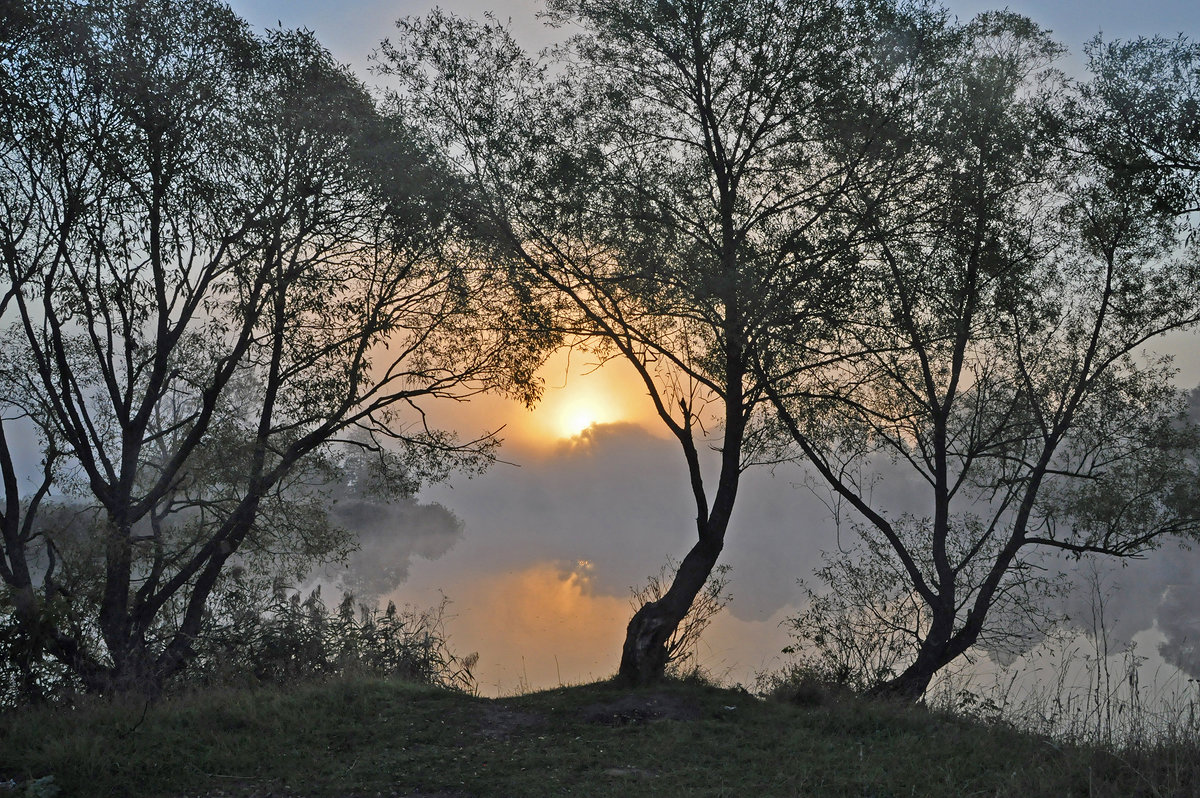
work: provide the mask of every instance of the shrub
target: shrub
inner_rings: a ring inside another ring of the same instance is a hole
[[[326,606],[319,587],[306,594],[286,586],[282,580],[251,576],[245,569],[232,569],[210,599],[202,634],[192,641],[193,660],[165,688],[174,691],[228,684],[278,684],[348,675],[394,678],[474,693],[477,689],[473,671],[479,655],[458,656],[450,648],[445,629],[448,598],[433,608],[397,607],[392,601],[382,608],[357,601],[346,592],[333,612]],[[0,596],[0,708],[35,703],[70,703],[82,688],[77,679],[14,623],[10,598]]]
[[[384,609],[357,601],[351,593],[345,593],[332,613],[323,600],[319,586],[305,596],[276,580],[267,596],[255,591],[243,572],[234,572],[225,591],[211,611],[209,630],[194,646],[196,657],[181,681],[185,684],[204,685],[237,682],[283,683],[297,679],[314,679],[345,675],[366,675],[399,679],[475,693],[477,687],[473,673],[478,654],[459,656],[451,651],[445,630],[447,598],[434,608],[420,609],[388,602]]]

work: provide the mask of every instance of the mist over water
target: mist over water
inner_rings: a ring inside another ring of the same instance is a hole
[[[480,689],[494,693],[608,677],[616,670],[624,628],[631,614],[630,587],[643,585],[671,556],[678,561],[695,540],[694,508],[678,446],[633,423],[596,424],[578,436],[549,447],[511,447],[503,455],[518,465],[498,464],[482,476],[427,489],[421,500],[446,507],[462,522],[462,539],[437,562],[414,561],[408,580],[387,597],[419,605],[435,604],[443,593],[451,599],[449,630],[455,650],[480,651]],[[795,610],[802,593],[795,580],[809,575],[821,548],[836,545],[825,509],[800,482],[801,472],[773,475],[764,468],[747,473],[722,561],[732,566],[729,609],[707,634],[699,655],[717,672],[758,668],[788,642],[778,622]],[[370,563],[385,555],[366,540],[358,558]],[[759,651],[758,641],[769,640],[769,651]]]
[[[436,560],[451,550],[463,536],[463,522],[441,504],[424,504],[407,498],[388,502],[351,498],[338,501],[330,511],[331,520],[338,525],[355,530],[360,548],[351,554],[343,569],[329,569],[344,590],[355,595],[358,599],[371,602],[394,591],[409,578],[414,559]]]
[[[669,557],[680,558],[695,538],[691,498],[676,445],[633,423],[596,424],[578,436],[549,447],[512,446],[503,452],[507,460],[477,478],[430,487],[417,502],[382,510],[348,504],[337,511],[345,524],[365,520],[361,551],[354,556],[347,583],[400,602],[432,607],[445,595],[451,600],[448,628],[455,650],[480,652],[479,689],[490,695],[605,678],[615,672],[625,627],[631,614],[630,587],[643,584]],[[805,484],[805,472],[796,466],[751,469],[744,478],[722,562],[731,565],[729,609],[709,629],[698,651],[701,664],[728,681],[750,683],[755,672],[781,666],[780,649],[790,641],[780,622],[804,609],[798,578],[811,582],[822,551],[837,552],[854,534],[844,527],[840,539],[828,507]],[[1165,661],[1195,677],[1200,673],[1196,642],[1200,637],[1200,553],[1170,542],[1136,560],[1054,560],[1075,586],[1062,607],[1071,631],[1093,633],[1094,582],[1103,593],[1107,644],[1115,654],[1140,635],[1143,655],[1150,640]],[[880,467],[874,496],[897,510],[919,511],[912,486],[899,474]]]

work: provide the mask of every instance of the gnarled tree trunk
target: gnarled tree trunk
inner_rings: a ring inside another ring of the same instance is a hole
[[[970,619],[960,630],[954,631],[954,614],[953,603],[952,599],[934,610],[934,620],[913,662],[898,675],[869,689],[869,694],[876,697],[893,698],[911,702],[919,701],[925,694],[935,674],[971,647],[978,640],[980,625],[978,619]]]
[[[929,660],[923,660],[919,657],[916,661],[897,676],[875,686],[868,691],[868,695],[873,697],[895,699],[910,702],[916,702],[921,699],[940,666]]]
[[[713,570],[723,546],[724,524],[719,535],[710,535],[695,544],[681,563],[669,589],[660,599],[643,605],[634,615],[628,625],[617,679],[623,683],[634,686],[643,686],[663,677],[668,656],[667,645],[672,635],[689,610],[695,598],[702,589]]]

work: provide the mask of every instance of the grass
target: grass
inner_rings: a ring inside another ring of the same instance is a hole
[[[497,700],[382,680],[348,680],[275,689],[213,691],[167,699],[155,705],[98,701],[72,709],[25,709],[0,715],[0,782],[13,781],[6,795],[47,795],[48,776],[64,796],[249,796],[281,798],[332,796],[664,796],[1023,796],[1200,796],[1200,755],[1193,744],[1121,750],[1065,745],[1010,728],[922,708],[867,701],[848,695],[808,692],[803,703],[761,700],[745,692],[683,681],[630,692],[605,683],[564,688]]]

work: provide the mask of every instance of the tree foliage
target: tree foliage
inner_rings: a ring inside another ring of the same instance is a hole
[[[891,193],[856,189],[865,236],[863,286],[877,298],[876,307],[848,324],[854,346],[817,389],[813,381],[770,392],[784,435],[826,482],[835,500],[857,513],[868,552],[861,564],[834,563],[833,585],[856,584],[879,569],[890,572],[905,619],[885,625],[907,637],[905,652],[881,671],[878,689],[916,698],[935,672],[976,645],[1005,637],[1015,608],[1038,611],[1040,551],[1131,556],[1154,546],[1166,534],[1192,534],[1198,529],[1196,428],[1184,422],[1185,397],[1172,386],[1170,362],[1142,353],[1157,335],[1194,326],[1200,317],[1200,262],[1182,242],[1179,220],[1155,198],[1081,145],[1069,86],[1052,67],[1061,50],[1032,21],[1009,13],[990,13],[949,32],[950,50],[913,80],[909,115],[895,118],[883,150],[903,179],[890,183]],[[872,478],[890,472],[914,492],[908,503],[888,504],[873,489]],[[885,581],[858,611],[889,613],[891,588]],[[793,357],[786,348],[804,336],[780,336],[777,363]],[[870,466],[872,459],[892,462],[891,469]]]
[[[1152,194],[1161,209],[1184,215],[1200,210],[1200,109],[1200,46],[1181,36],[1174,39],[1159,37],[1107,42],[1098,38],[1091,43],[1087,52],[1092,77],[1082,88],[1080,104],[1084,116],[1083,135],[1089,146],[1107,166]]]
[[[158,687],[196,655],[228,568],[247,566],[258,576],[344,554],[352,543],[323,504],[363,473],[341,443],[373,456],[372,478],[399,494],[491,459],[493,437],[464,442],[425,423],[427,403],[493,389],[533,402],[541,353],[564,342],[631,365],[680,451],[696,514],[696,541],[674,570],[646,591],[628,629],[619,674],[632,683],[656,679],[690,633],[689,610],[710,607],[742,473],[752,465],[801,459],[858,518],[862,559],[828,561],[821,574],[841,590],[802,620],[801,636],[846,642],[882,631],[882,644],[851,651],[882,690],[918,696],[936,671],[974,646],[1024,639],[1010,619],[1040,610],[1042,551],[1130,556],[1197,528],[1197,438],[1167,361],[1143,354],[1153,338],[1200,322],[1200,258],[1187,234],[1198,204],[1197,49],[1185,39],[1092,44],[1093,81],[1078,87],[1053,68],[1063,50],[1026,17],[999,11],[960,25],[933,4],[864,0],[549,0],[547,19],[573,35],[545,55],[524,53],[504,25],[442,14],[403,20],[377,62],[401,87],[381,105],[306,32],[257,35],[215,0],[25,0],[0,7],[0,310],[7,337],[0,355],[0,476],[4,483],[0,574],[12,620],[9,647],[31,664],[47,655],[93,690]],[[905,505],[885,504],[871,489],[883,472],[916,486]],[[30,482],[21,451],[32,436],[42,452],[40,474]]]
[[[483,268],[454,234],[458,188],[399,118],[379,115],[370,96],[308,33],[279,31],[258,39],[227,7],[214,2],[120,1],[17,4],[4,19],[0,127],[0,251],[4,265],[1,313],[8,330],[0,369],[5,407],[0,456],[5,488],[0,569],[16,618],[35,641],[95,690],[153,687],[185,665],[205,618],[206,604],[227,562],[256,552],[324,558],[344,546],[336,536],[304,541],[304,497],[337,463],[330,444],[348,437],[377,452],[390,439],[397,453],[385,458],[412,483],[487,463],[494,440],[461,443],[425,424],[422,400],[463,397],[490,388],[532,400],[538,341],[513,328],[515,302],[503,274]],[[94,507],[91,532],[104,566],[86,587],[62,580],[77,570],[57,530],[37,522],[49,495],[75,494]],[[34,429],[44,453],[42,479],[31,490],[21,486],[16,438]],[[66,613],[86,593],[86,615]]]
[[[472,672],[479,655],[472,653],[460,657],[451,651],[444,626],[448,599],[432,609],[400,608],[390,601],[383,610],[372,604],[358,602],[347,592],[332,611],[326,605],[318,587],[305,596],[276,579],[267,588],[243,569],[230,570],[210,604],[211,622],[197,649],[195,659],[185,675],[184,685],[222,685],[240,681],[285,684],[291,681],[368,675],[434,685],[475,693],[477,686]]]

